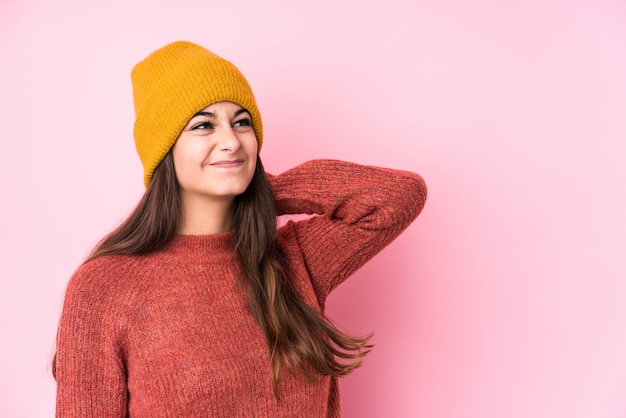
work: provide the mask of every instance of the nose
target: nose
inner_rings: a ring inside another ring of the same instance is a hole
[[[241,143],[237,134],[229,124],[223,129],[219,138],[218,145],[219,149],[223,151],[233,152],[237,151],[240,147]]]

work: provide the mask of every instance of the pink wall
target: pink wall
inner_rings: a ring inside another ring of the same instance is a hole
[[[353,332],[375,331],[375,348],[364,367],[342,382],[345,417],[522,418],[626,418],[626,260],[626,2],[609,0],[477,1],[241,1],[30,1],[4,0],[0,5],[0,127],[3,157],[0,166],[0,328],[0,417],[52,417],[55,387],[48,370],[63,292],[68,278],[93,244],[125,214],[143,190],[140,167],[132,141],[133,114],[129,74],[132,65],[152,50],[177,38],[195,41],[234,61],[247,76],[257,95],[266,127],[264,157],[268,170],[277,172],[310,158],[327,157],[412,170],[423,174],[429,186],[429,202],[415,225],[332,296],[330,312],[337,322]]]

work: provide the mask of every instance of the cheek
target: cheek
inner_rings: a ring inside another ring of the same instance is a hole
[[[181,179],[184,178],[184,172],[183,168],[185,165],[181,162],[179,158],[173,156],[173,160],[174,168],[175,175],[178,182],[181,183]]]
[[[174,167],[174,170],[177,178],[179,179],[181,175],[181,168],[185,166],[183,159],[180,152],[175,148],[172,148],[172,155]]]
[[[177,179],[181,185],[185,182],[185,178],[189,177],[191,173],[191,169],[194,165],[194,155],[193,150],[190,150],[189,147],[182,146],[177,142],[172,149],[172,154],[174,166],[175,173]]]
[[[252,173],[253,175],[256,169],[257,159],[258,147],[258,143],[255,137],[253,142],[249,144],[248,149],[246,150],[249,157],[251,161],[251,165]]]
[[[245,141],[242,141],[242,144],[250,158],[254,158],[256,161],[256,156],[258,153],[258,142],[255,135],[253,133],[251,136],[246,138]]]

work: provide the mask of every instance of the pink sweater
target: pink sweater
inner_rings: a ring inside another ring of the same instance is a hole
[[[230,233],[204,236],[177,236],[162,250],[144,256],[105,256],[83,264],[72,277],[68,285],[57,341],[57,417],[339,417],[340,413],[337,379],[325,376],[309,381],[295,373],[283,372],[280,384],[281,402],[275,400],[269,380],[269,353],[263,334],[248,310],[245,296],[237,282],[240,268],[233,251]],[[305,301],[323,311],[327,296],[333,289],[395,238],[421,212],[426,196],[426,188],[420,176],[408,172],[362,166],[338,161],[319,160],[306,163],[271,179],[279,214],[307,213],[320,215],[300,222],[290,222],[278,231],[278,240],[286,255],[293,282]]]

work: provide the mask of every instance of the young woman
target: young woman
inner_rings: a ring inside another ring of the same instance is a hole
[[[368,338],[345,335],[324,316],[325,299],[332,290],[403,231],[421,211],[426,197],[426,186],[417,174],[329,160],[310,161],[277,176],[266,175],[259,157],[263,137],[261,119],[251,89],[242,75],[231,63],[190,42],[175,42],[154,52],[133,69],[132,76],[136,117],[134,135],[138,152],[144,167],[145,195],[131,215],[99,244],[85,263],[80,266],[68,284],[58,335],[54,369],[57,382],[57,417],[335,417],[340,415],[337,378],[353,371],[369,349]],[[292,222],[276,230],[277,214],[313,214],[306,221]]]

